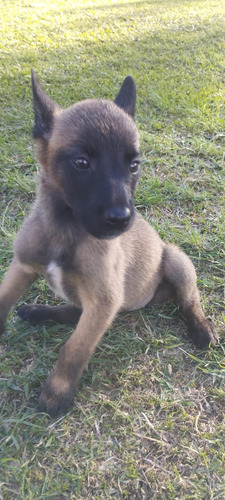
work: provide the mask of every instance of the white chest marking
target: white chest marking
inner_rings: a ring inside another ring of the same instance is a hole
[[[61,267],[57,265],[56,261],[51,261],[47,268],[46,274],[49,279],[49,283],[52,288],[53,288],[54,292],[65,300],[68,301],[68,297],[66,295],[62,285],[62,271]]]

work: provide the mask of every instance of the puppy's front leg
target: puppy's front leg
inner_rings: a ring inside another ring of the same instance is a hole
[[[10,265],[8,270],[6,273],[0,286],[0,335],[3,331],[5,322],[10,309],[16,302],[37,277],[37,274],[31,267],[21,263],[15,258]]]
[[[76,386],[82,374],[84,369],[93,353],[97,344],[114,318],[118,310],[118,304],[105,305],[99,304],[89,304],[84,308],[76,329],[70,338],[61,349],[58,360],[41,393],[39,401],[39,409],[48,413],[52,416],[64,413],[72,403]]]

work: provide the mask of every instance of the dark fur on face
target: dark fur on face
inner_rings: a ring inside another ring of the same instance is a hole
[[[65,204],[70,207],[77,222],[89,233],[98,238],[114,237],[130,227],[134,218],[133,196],[139,173],[139,168],[135,169],[134,164],[138,164],[140,158],[137,131],[133,121],[121,110],[115,104],[105,101],[91,101],[76,105],[58,117],[56,131],[54,131],[49,142],[50,152],[53,144],[57,146],[51,154],[51,170],[54,177],[55,185],[59,192],[62,191]],[[64,137],[68,124],[70,133],[65,140],[70,142],[68,147],[63,146]]]
[[[54,103],[45,96],[43,109],[43,95],[36,78],[33,74],[35,121],[34,136],[38,145],[38,157],[43,166],[42,178],[50,178],[53,187],[61,197],[67,208],[71,210],[70,216],[74,218],[76,223],[83,228],[90,234],[98,238],[109,238],[117,236],[131,227],[134,217],[133,195],[138,180],[140,159],[138,134],[133,119],[126,111],[134,112],[136,94],[133,81],[129,76],[125,81],[120,93],[117,97],[116,103],[100,100],[88,100],[74,105],[63,111],[57,106],[54,113]],[[130,103],[123,102],[123,94],[128,86],[131,96]]]

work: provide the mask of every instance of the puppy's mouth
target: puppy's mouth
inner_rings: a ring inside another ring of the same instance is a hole
[[[131,224],[127,224],[125,227],[121,228],[113,229],[102,231],[95,231],[91,232],[92,236],[99,239],[111,239],[115,238],[119,236],[125,232],[131,227],[132,223]]]
[[[134,215],[132,214],[130,218],[125,222],[123,222],[115,224],[105,224],[100,228],[94,228],[93,227],[91,231],[89,231],[91,235],[99,239],[111,239],[115,238],[119,236],[130,229],[133,223],[134,219]]]
[[[133,223],[135,213],[134,208],[132,203],[128,206],[119,207],[117,206],[109,209],[105,209],[100,211],[92,210],[94,211],[88,210],[79,212],[73,205],[74,218],[83,229],[89,234],[96,238],[101,239],[112,239],[117,237],[129,230]]]

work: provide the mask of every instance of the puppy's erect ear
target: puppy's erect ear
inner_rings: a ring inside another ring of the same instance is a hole
[[[31,73],[32,83],[33,97],[33,101],[35,120],[35,124],[33,130],[33,135],[34,139],[42,139],[47,142],[51,133],[53,124],[53,118],[55,113],[60,111],[61,108],[45,94],[41,87],[37,77],[33,69]]]
[[[115,104],[121,108],[127,113],[133,117],[134,117],[135,112],[136,98],[136,88],[135,83],[132,77],[131,76],[127,76],[124,81],[118,94],[114,102]]]

